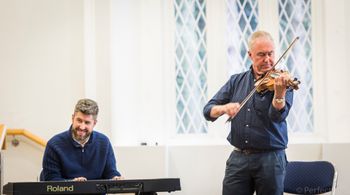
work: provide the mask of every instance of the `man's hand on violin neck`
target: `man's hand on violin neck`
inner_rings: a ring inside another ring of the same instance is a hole
[[[281,74],[281,75],[275,78],[274,88],[275,94],[275,98],[284,98],[288,85],[289,79],[290,81],[290,76],[286,74]]]

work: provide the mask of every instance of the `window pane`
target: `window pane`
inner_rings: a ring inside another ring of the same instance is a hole
[[[201,133],[207,133],[207,123],[202,115],[202,110],[207,100],[207,64],[206,41],[206,4],[205,0],[174,0],[175,12],[175,20],[176,24],[175,33],[176,84],[176,130],[178,134]]]
[[[233,0],[226,0],[227,8],[227,44],[228,66],[230,75],[241,72],[248,69],[251,64],[251,62],[247,54],[248,48],[248,39],[253,32],[257,30],[258,20],[258,1],[256,0],[247,1]]]
[[[297,78],[302,82],[299,90],[295,91],[294,99],[294,103],[288,118],[289,131],[294,132],[312,132],[314,128],[313,121],[313,102],[312,104],[313,96],[312,62],[311,41],[311,0],[298,1],[288,0],[279,0],[279,19],[280,17],[279,39],[281,46],[281,51],[285,50],[293,39],[298,36],[300,38],[288,55],[284,63],[278,66],[281,67],[285,66],[285,68],[290,71],[293,76]]]

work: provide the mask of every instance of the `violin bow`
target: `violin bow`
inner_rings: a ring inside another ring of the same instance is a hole
[[[294,45],[299,38],[300,37],[296,37],[290,44],[287,48],[279,58],[269,71],[264,75],[259,83],[252,89],[248,95],[240,104],[240,105],[239,109],[237,113],[241,110],[241,109],[248,101],[253,95],[256,91],[262,84],[264,79],[267,78],[274,69],[277,64],[285,57],[287,53]],[[233,117],[229,117],[226,121],[227,122],[225,123],[230,122],[235,118]]]

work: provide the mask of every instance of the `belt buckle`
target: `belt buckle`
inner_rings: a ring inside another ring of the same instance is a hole
[[[241,150],[243,154],[244,154],[248,155],[254,153],[250,150],[244,149],[242,150]]]

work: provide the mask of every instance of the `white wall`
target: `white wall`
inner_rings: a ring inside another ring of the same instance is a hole
[[[163,45],[163,28],[162,30],[163,7],[162,0],[147,0],[131,1],[117,0],[112,2],[110,7],[111,11],[111,72],[112,82],[111,86],[112,130],[112,138],[117,145],[139,145],[140,142],[159,143],[163,141],[164,127],[164,103],[163,80],[165,79],[163,75],[163,67],[167,65],[162,63]]]
[[[19,142],[19,145],[15,146],[12,145],[13,137],[8,136],[6,140],[6,149],[1,152],[2,153],[4,181],[1,183],[5,184],[9,182],[19,182],[34,181],[38,181],[38,177],[41,171],[42,159],[44,151],[44,147],[38,145],[25,138],[20,136],[16,136],[16,138]]]
[[[78,99],[84,95],[83,36],[83,1],[57,0],[20,0],[10,1],[1,0],[0,5],[0,74],[1,79],[0,86],[1,95],[0,100],[0,122],[5,124],[10,128],[25,128],[42,137],[47,139],[57,132],[69,127],[74,105]]]
[[[350,37],[349,39],[350,27],[350,21],[346,18],[349,18],[349,12],[347,11],[350,7],[349,1],[343,0],[334,1],[326,0],[325,3],[325,28],[324,26],[325,34],[325,43],[324,47],[325,51],[325,55],[324,59],[326,64],[325,69],[326,73],[322,77],[326,82],[323,88],[326,93],[326,105],[322,105],[326,107],[327,118],[326,116],[327,123],[328,137],[330,142],[349,142],[350,138],[350,134],[348,122],[350,115],[348,111],[350,107],[348,100],[349,93],[347,84],[350,80],[350,78],[347,74],[350,70],[350,62],[348,61]]]

